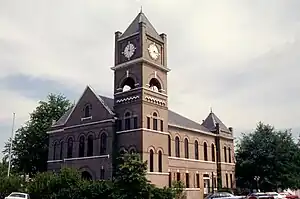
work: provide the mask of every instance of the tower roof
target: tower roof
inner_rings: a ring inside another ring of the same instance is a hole
[[[212,109],[210,113],[207,117],[203,122],[202,125],[211,131],[215,131],[217,126],[217,122],[219,125],[219,127],[221,131],[228,132],[228,133],[230,132],[228,128],[225,125],[212,111]]]
[[[159,41],[163,42],[162,41],[162,39],[153,26],[142,11],[141,11],[132,22],[122,35],[121,35],[120,39],[132,35],[132,34],[140,32],[140,23],[144,23],[145,31],[146,33]]]

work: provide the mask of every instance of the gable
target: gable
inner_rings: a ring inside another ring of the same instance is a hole
[[[113,113],[100,97],[93,91],[91,87],[87,86],[85,90],[75,106],[67,111],[53,126],[60,126],[62,125],[69,126],[87,123],[109,119],[113,118],[114,114]],[[85,115],[85,111],[86,107],[89,107],[89,116]]]

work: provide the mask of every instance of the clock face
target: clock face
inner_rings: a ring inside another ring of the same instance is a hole
[[[148,50],[149,53],[151,58],[155,60],[159,57],[160,54],[156,44],[154,43],[153,43],[149,45]]]
[[[128,43],[124,49],[125,50],[121,53],[129,60],[130,60],[130,58],[134,55],[136,48],[132,43],[128,42]]]

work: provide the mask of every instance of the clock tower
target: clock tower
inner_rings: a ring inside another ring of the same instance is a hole
[[[148,160],[148,177],[152,182],[165,187],[168,183],[168,115],[167,74],[170,70],[167,66],[167,38],[165,34],[158,34],[155,29],[144,14],[140,12],[125,31],[124,33],[118,32],[115,33],[115,61],[113,69],[114,71],[114,110],[118,119],[116,126],[116,130],[117,150],[122,151],[135,152],[139,153],[144,161]],[[149,167],[150,161],[153,166]]]

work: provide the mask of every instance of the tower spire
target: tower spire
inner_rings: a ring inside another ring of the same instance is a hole
[[[213,113],[212,107],[210,107],[210,113]]]
[[[140,13],[143,13],[142,8],[142,4],[140,8]]]

